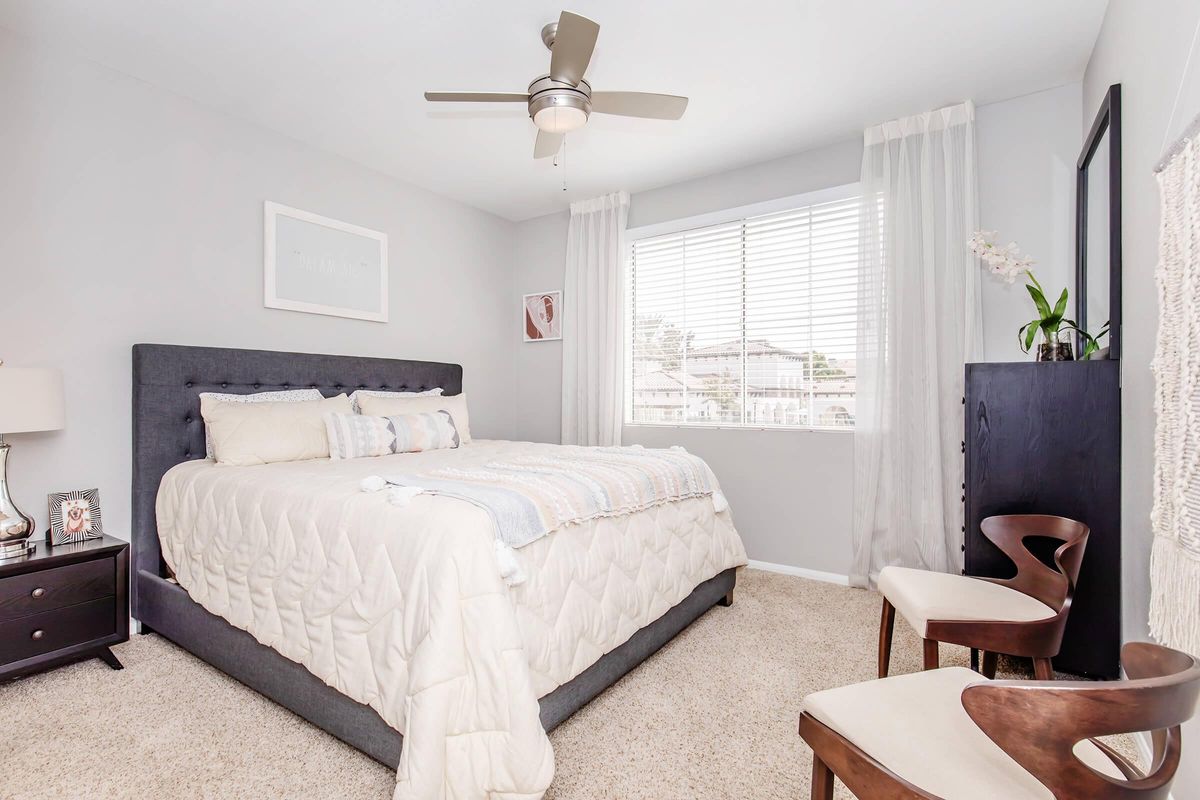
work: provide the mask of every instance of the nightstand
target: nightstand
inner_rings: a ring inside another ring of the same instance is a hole
[[[109,647],[128,640],[129,625],[128,584],[129,543],[106,536],[99,539],[52,547],[41,541],[30,555],[0,563],[0,680],[35,672],[80,658],[98,657],[115,670],[123,667]]]

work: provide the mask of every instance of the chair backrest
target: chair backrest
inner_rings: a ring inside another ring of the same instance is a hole
[[[1194,715],[1200,695],[1200,665],[1194,657],[1159,645],[1135,642],[1122,647],[1122,660],[1130,680],[1113,682],[1021,681],[998,681],[973,684],[962,691],[962,704],[978,726],[999,746],[1054,793],[1058,800],[1160,800],[1167,797],[1181,757],[1180,726]],[[1085,738],[1152,730],[1154,742],[1151,764],[1144,775],[1101,742],[1094,742],[1128,778],[1123,781],[1098,773],[1077,758],[1072,748]]]
[[[1080,522],[1060,516],[1025,514],[991,516],[982,521],[981,530],[1016,566],[1017,574],[1013,579],[997,581],[1033,597],[1060,612],[1071,600],[1079,575],[1089,533],[1089,527]],[[1025,540],[1032,537],[1045,537],[1063,542],[1055,551],[1054,560],[1058,570],[1048,567],[1026,547]]]

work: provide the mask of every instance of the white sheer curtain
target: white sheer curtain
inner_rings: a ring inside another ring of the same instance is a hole
[[[625,268],[625,235],[629,201],[628,193],[619,192],[594,199],[571,203],[565,271],[563,326],[562,443],[607,446],[621,444],[623,396],[623,284]]]
[[[862,170],[861,269],[859,293],[852,584],[865,587],[873,582],[884,565],[894,564],[940,571],[961,569],[963,456],[962,452],[964,363],[978,356],[981,339],[979,268],[966,243],[978,224],[973,103],[962,104],[866,129]]]

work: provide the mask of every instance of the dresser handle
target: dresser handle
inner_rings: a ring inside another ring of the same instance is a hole
[[[44,630],[39,629],[32,632],[31,637],[34,640],[41,640],[45,634]]]
[[[31,593],[31,597],[35,599],[39,599],[45,595],[45,589],[42,587],[36,587]]]

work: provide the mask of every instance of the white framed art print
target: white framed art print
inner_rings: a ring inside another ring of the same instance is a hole
[[[388,234],[271,202],[264,203],[264,306],[272,308],[382,322],[388,322]]]

